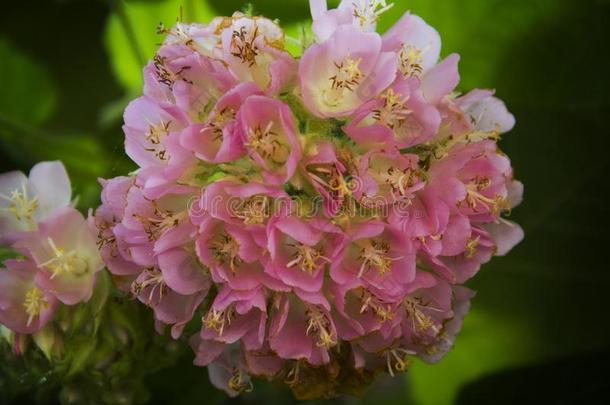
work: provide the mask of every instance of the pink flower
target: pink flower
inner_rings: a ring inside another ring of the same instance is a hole
[[[221,180],[209,185],[203,193],[197,211],[192,212],[191,216],[192,222],[197,224],[207,215],[231,224],[253,231],[260,245],[266,245],[266,227],[271,218],[291,213],[292,207],[292,200],[282,189],[257,182],[252,182],[244,184],[235,181]]]
[[[383,50],[395,52],[398,56],[398,65],[399,71],[404,78],[419,77],[433,67],[437,62],[439,58],[441,46],[441,41],[440,36],[436,30],[427,24],[419,17],[408,12],[401,17],[401,19],[383,35]]]
[[[319,42],[326,40],[334,33],[337,28],[343,25],[352,25],[360,29],[365,32],[375,31],[377,21],[380,15],[391,8],[393,4],[389,4],[384,0],[342,0],[337,9],[328,10],[327,0],[310,0],[310,7],[313,20],[312,30],[316,35]]]
[[[476,89],[455,100],[457,106],[467,114],[469,115],[475,129],[480,131],[487,132],[497,131],[500,133],[505,133],[511,130],[515,124],[515,119],[513,115],[509,113],[504,103],[496,97],[493,97],[494,91],[488,90],[480,90]]]
[[[222,42],[223,58],[233,73],[243,82],[251,81],[270,94],[276,94],[290,84],[295,76],[296,62],[284,48],[284,33],[275,23],[268,19],[260,17],[247,17],[240,13],[236,13],[224,23],[221,34]]]
[[[202,263],[209,267],[214,283],[226,283],[232,288],[238,290],[246,290],[255,288],[261,285],[266,285],[281,289],[287,289],[279,286],[278,282],[264,273],[264,266],[260,261],[264,256],[263,246],[259,243],[265,240],[260,230],[252,232],[241,227],[206,216],[200,222],[198,235],[196,241],[197,254]]]
[[[168,287],[163,273],[157,267],[150,267],[143,270],[131,285],[131,291],[133,295],[137,297],[139,301],[153,309],[156,320],[166,325],[172,325],[171,334],[174,339],[178,339],[187,323],[193,318],[195,312],[206,296],[208,291],[206,288],[191,294],[186,295],[180,294]]]
[[[288,105],[268,97],[253,95],[246,100],[239,111],[237,119],[240,133],[247,151],[254,163],[261,168],[266,181],[274,185],[286,183],[294,174],[302,155],[301,145],[297,133],[295,119]]]
[[[193,151],[198,158],[211,163],[222,163],[236,160],[246,153],[242,140],[237,130],[235,117],[244,102],[250,95],[261,94],[260,88],[251,82],[247,82],[236,86],[221,97],[207,118],[207,123],[202,125],[193,125],[184,130],[181,136],[181,145],[185,148]]]
[[[464,317],[470,307],[470,300],[474,296],[474,292],[462,286],[450,286],[444,282],[440,281],[433,288],[417,291],[404,301],[404,305],[406,312],[406,318],[403,324],[403,338],[407,347],[415,352],[423,360],[430,363],[437,363],[452,347],[456,336],[460,331]]]
[[[27,258],[26,260],[8,260],[3,264],[7,267],[0,270],[0,323],[21,334],[34,334],[51,321],[57,308],[57,300],[51,292],[42,288],[36,283],[37,264]]]
[[[130,158],[141,167],[145,168],[153,166],[166,166],[169,159],[166,144],[170,133],[175,133],[182,130],[187,124],[187,119],[181,110],[169,104],[161,104],[145,96],[132,101],[127,107],[124,114],[125,124],[123,128],[126,137],[125,142],[126,151]]]
[[[359,186],[359,182],[356,179],[356,168],[351,165],[341,157],[333,144],[329,142],[319,142],[314,149],[303,159],[301,164],[304,175],[316,191],[323,199],[325,215],[329,217],[333,217],[339,214],[345,202]],[[353,169],[354,173],[349,173],[350,169]]]
[[[69,179],[62,162],[40,162],[32,168],[28,178],[21,172],[16,171],[0,174],[0,241],[12,243],[18,237],[17,232],[36,230],[38,221],[44,220],[58,210],[69,206],[71,197],[71,187]]]
[[[36,275],[36,284],[41,288],[53,294],[64,304],[71,305],[89,300],[92,294],[98,272],[102,269],[103,263],[93,235],[85,218],[76,210],[68,207],[57,212],[46,220],[40,223],[37,231],[29,233],[18,241],[14,246],[31,256],[40,270]]]
[[[401,154],[396,151],[389,152],[377,151],[372,151],[367,153],[361,158],[359,170],[359,177],[361,181],[361,188],[355,191],[355,195],[363,205],[373,208],[400,202],[405,203],[414,198],[416,192],[425,186],[420,173],[418,165],[418,155]]]
[[[312,294],[305,299],[291,294],[284,294],[276,299],[273,306],[274,311],[269,330],[269,340],[270,348],[276,352],[279,357],[286,359],[304,359],[314,366],[328,363],[330,359],[329,350],[338,344],[338,338],[334,323],[330,314],[330,305],[324,296]]]
[[[271,260],[266,266],[266,271],[287,285],[311,293],[315,293],[321,290],[328,267],[338,254],[337,245],[343,238],[343,234],[339,228],[324,220],[316,219],[306,222],[294,216],[274,218],[268,227],[269,244],[268,248]]]
[[[409,147],[429,140],[436,134],[440,126],[441,118],[439,111],[425,100],[424,95],[419,86],[418,80],[399,77],[394,84],[378,97],[363,105],[355,114],[354,118],[343,130],[355,141],[364,146],[381,148],[395,147],[400,149]]]
[[[212,340],[229,344],[241,341],[245,350],[258,350],[263,346],[266,330],[267,310],[266,297],[262,287],[246,291],[236,291],[225,286],[216,297],[211,307],[203,319],[203,326],[200,337],[205,340]]]
[[[99,180],[103,188],[101,197],[102,201],[102,205],[96,209],[95,215],[89,217],[89,221],[92,227],[97,234],[97,243],[104,263],[110,272],[117,275],[128,275],[135,274],[141,271],[141,267],[132,261],[128,248],[125,242],[116,236],[115,230],[117,225],[123,220],[124,214],[127,204],[127,195],[135,180],[129,177],[118,177],[108,180]]]
[[[183,57],[168,61],[164,59],[163,52],[159,51],[155,65],[158,70],[158,74],[162,76],[172,91],[176,106],[188,114],[192,122],[201,122],[207,119],[205,112],[209,105],[214,103],[237,83],[236,79],[222,62],[202,55],[195,52]]]
[[[403,295],[406,288],[415,278],[415,252],[409,240],[383,222],[371,220],[366,222],[351,224],[352,228],[346,231],[348,236],[340,246],[341,256],[333,262],[330,274],[333,280],[340,284],[350,283],[360,278],[368,289],[383,298],[394,299]]]
[[[375,33],[365,33],[350,25],[342,25],[326,40],[319,44],[314,44],[306,50],[301,59],[299,67],[299,74],[303,101],[308,109],[315,115],[321,118],[342,117],[350,115],[360,106],[379,94],[393,82],[396,76],[395,52],[383,52],[381,37]]]

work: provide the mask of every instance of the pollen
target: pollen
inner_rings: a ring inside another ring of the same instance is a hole
[[[33,216],[38,208],[38,204],[37,197],[29,198],[25,182],[23,183],[20,190],[16,189],[11,192],[10,196],[0,194],[0,198],[1,198],[9,202],[8,206],[4,208],[0,208],[0,210],[12,213],[18,221],[27,221],[31,223],[33,220]]]
[[[212,329],[216,331],[220,337],[222,336],[226,327],[229,326],[235,316],[235,311],[233,307],[229,307],[228,309],[224,310],[217,310],[213,308],[207,313],[203,319],[203,322],[206,328]]]
[[[254,128],[250,128],[248,132],[248,141],[245,145],[250,147],[264,159],[269,161],[274,164],[278,165],[282,165],[288,160],[289,151],[287,147],[281,142],[278,133],[272,131],[274,123],[270,121],[265,128],[258,126]]]
[[[139,295],[145,288],[152,287],[148,295],[148,302],[152,303],[155,293],[158,293],[158,303],[162,300],[166,291],[166,284],[163,275],[159,269],[152,267],[144,270],[142,274],[143,281],[138,280],[134,281],[131,286],[131,293],[135,296]]]
[[[440,312],[440,310],[426,306],[421,302],[421,299],[414,297],[408,297],[403,300],[403,305],[406,311],[407,317],[412,320],[412,327],[414,332],[424,332],[430,330],[432,330],[435,334],[438,333],[438,328],[430,317],[423,312],[423,308]]]
[[[163,210],[159,207],[157,202],[153,199],[152,203],[154,211],[154,217],[145,217],[138,214],[133,214],[134,218],[141,222],[148,237],[149,241],[155,241],[170,229],[179,225],[188,215],[187,211],[179,212],[174,212],[170,210]]]
[[[241,264],[241,259],[239,256],[239,251],[240,245],[234,238],[225,232],[223,232],[214,240],[210,243],[210,249],[218,261],[221,265],[228,264],[232,272],[235,272],[237,267]]]
[[[466,185],[467,194],[465,201],[470,209],[479,212],[482,210],[492,213],[493,215],[497,215],[502,211],[510,208],[506,198],[499,195],[489,197],[484,194],[485,189],[491,186],[491,180],[486,178],[479,178],[477,177]]]
[[[331,82],[331,88],[334,90],[339,90],[346,89],[353,92],[354,87],[358,85],[363,77],[364,76],[359,67],[361,59],[354,60],[349,54],[344,61],[339,63],[335,63],[337,73],[329,78]]]
[[[259,53],[259,49],[255,42],[259,34],[259,30],[256,24],[254,29],[250,33],[247,28],[243,26],[238,31],[236,30],[232,32],[231,47],[232,55],[240,59],[242,63],[246,64],[251,67],[257,64],[256,59]]]
[[[466,246],[466,258],[472,258],[476,255],[477,251],[477,248],[480,243],[480,236],[477,236],[477,237],[469,239]]]
[[[411,363],[407,356],[411,355],[415,355],[416,353],[412,351],[400,348],[394,348],[386,351],[386,360],[388,372],[393,378],[396,372],[401,373],[407,371]]]
[[[228,386],[230,389],[239,393],[250,392],[253,390],[253,384],[247,376],[242,370],[235,368],[232,373],[232,375],[228,382]]]
[[[395,315],[391,305],[382,303],[381,301],[367,290],[362,290],[360,298],[362,305],[359,313],[365,313],[371,311],[379,318],[381,323],[385,323],[386,321],[394,319]]]
[[[311,305],[306,310],[306,314],[308,318],[306,333],[308,335],[313,334],[317,334],[318,340],[316,344],[318,347],[322,347],[328,349],[336,345],[337,343],[337,338],[335,334],[331,329],[331,324],[327,315],[321,310],[315,306]]]
[[[156,125],[149,122],[149,127],[146,134],[146,138],[150,143],[154,145],[158,145],[161,143],[161,139],[169,133],[169,128],[171,124],[171,121],[162,121]]]
[[[43,293],[39,288],[33,287],[26,292],[24,301],[23,305],[28,316],[27,325],[29,327],[35,318],[39,317],[42,312],[48,307],[48,302],[45,298]]]
[[[234,216],[243,221],[244,225],[257,225],[264,224],[266,220],[270,217],[270,198],[263,195],[255,195],[242,200],[237,207],[234,208]]]
[[[419,77],[423,71],[421,64],[423,60],[422,57],[422,50],[417,48],[412,45],[408,44],[404,44],[399,53],[399,69],[403,76],[407,78],[412,77]]]
[[[396,92],[391,88],[390,88],[380,96],[383,100],[384,103],[382,107],[374,110],[373,117],[376,121],[380,122],[388,126],[389,128],[394,129],[403,125],[406,121],[412,111],[406,107],[406,104],[409,99],[409,96],[404,96],[400,93]]]
[[[356,0],[352,3],[353,7],[353,16],[354,16],[361,28],[366,28],[377,22],[381,14],[387,11],[393,7],[393,3],[387,4],[386,0]]]
[[[325,263],[331,263],[330,259],[324,257],[320,249],[299,243],[294,244],[289,245],[294,248],[295,251],[292,256],[292,260],[287,265],[287,267],[297,267],[308,274],[313,275],[318,270],[323,267]]]
[[[367,242],[365,246],[361,248],[359,258],[362,262],[358,275],[361,278],[365,271],[369,269],[376,269],[381,275],[385,275],[391,270],[392,262],[400,258],[392,258],[388,255],[389,251],[389,244],[387,241],[380,239],[374,239]]]
[[[55,278],[56,276],[62,274],[81,275],[87,272],[87,264],[83,259],[78,257],[77,253],[73,250],[67,251],[62,248],[58,248],[52,238],[48,237],[47,242],[52,251],[53,257],[45,262],[39,265],[39,267],[49,269],[52,273],[51,278]]]
[[[414,171],[410,168],[406,168],[402,170],[396,168],[391,165],[381,176],[382,180],[391,187],[393,192],[403,196],[407,195],[408,189],[414,186],[416,178]]]

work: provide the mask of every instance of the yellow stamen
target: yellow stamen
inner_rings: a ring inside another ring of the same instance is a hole
[[[253,385],[250,379],[239,369],[235,368],[233,371],[232,376],[229,380],[228,385],[230,389],[239,393],[250,392],[253,390]]]
[[[393,377],[395,376],[395,372],[405,372],[410,365],[410,361],[407,356],[416,354],[415,352],[408,350],[400,348],[394,348],[386,351],[386,358],[387,366],[389,374]]]
[[[480,242],[480,236],[477,236],[477,237],[469,239],[466,246],[466,258],[472,258],[477,252],[477,248]]]
[[[377,240],[374,239],[367,242],[364,247],[362,247],[358,258],[363,261],[362,262],[359,272],[358,277],[362,277],[365,270],[373,268],[377,269],[381,275],[384,275],[391,270],[392,262],[401,259],[400,257],[392,258],[388,256],[389,250],[389,245],[387,241],[381,239]]]
[[[39,317],[43,310],[45,310],[48,306],[48,302],[45,298],[43,293],[39,288],[33,287],[26,292],[26,293],[23,305],[28,316],[27,326],[29,327],[35,318]]]
[[[286,267],[291,267],[298,266],[303,271],[313,275],[315,271],[323,267],[325,262],[330,264],[331,260],[323,256],[320,249],[299,243],[288,245],[296,249],[292,256],[293,260],[288,263]]]
[[[81,275],[87,272],[87,264],[85,260],[77,256],[77,252],[73,250],[69,251],[57,247],[53,239],[48,237],[47,242],[53,253],[53,257],[45,262],[39,265],[40,268],[48,268],[52,273],[51,280],[59,274],[66,274]]]
[[[10,202],[6,208],[0,208],[0,210],[12,213],[18,221],[27,220],[33,227],[33,216],[38,208],[38,204],[37,197],[29,198],[26,185],[24,182],[21,186],[21,190],[16,189],[12,191],[10,196],[0,194],[0,198]]]
[[[264,129],[259,126],[255,128],[249,128],[248,133],[248,141],[245,145],[250,147],[264,159],[267,160],[276,165],[282,165],[287,161],[289,153],[289,148],[281,142],[278,134],[272,130],[274,123],[270,121]]]
[[[379,299],[366,290],[362,290],[362,293],[360,298],[362,302],[362,306],[360,312],[363,313],[367,312],[368,310],[372,310],[380,319],[381,323],[385,323],[386,321],[394,319],[395,314],[390,304],[385,305],[379,301]]]
[[[433,311],[442,312],[441,310],[424,305],[419,297],[408,297],[404,299],[403,304],[406,310],[407,318],[412,319],[412,328],[414,332],[424,332],[430,330],[432,330],[435,334],[439,332],[439,328],[435,324],[431,317],[425,314],[422,309],[432,310]]]
[[[245,225],[259,225],[264,223],[270,216],[270,201],[269,197],[262,195],[255,195],[240,201],[240,203],[234,210],[234,215],[241,220],[242,220]]]
[[[232,306],[224,310],[217,310],[213,308],[207,313],[203,319],[203,322],[206,328],[212,329],[216,331],[220,337],[223,333],[226,326],[229,326],[235,315],[235,311]]]
[[[403,125],[406,121],[412,111],[406,107],[406,104],[409,99],[409,96],[403,96],[402,94],[394,92],[393,88],[390,88],[380,96],[384,101],[384,106],[373,111],[373,117],[376,121],[380,122],[388,126],[389,128],[394,129]]]
[[[162,300],[165,293],[166,284],[163,276],[160,270],[156,268],[148,268],[143,270],[144,281],[134,281],[131,286],[131,293],[135,296],[139,295],[143,290],[149,287],[152,287],[149,293],[148,298],[150,304],[153,300],[154,295],[157,291],[159,293],[159,297],[158,302]]]
[[[242,63],[246,64],[250,67],[256,65],[257,61],[256,59],[259,53],[258,47],[255,43],[259,33],[258,25],[255,25],[254,30],[250,33],[245,26],[242,26],[239,31],[233,31],[231,41],[231,51],[232,55],[240,59]]]
[[[377,22],[381,14],[387,11],[393,7],[394,3],[387,4],[386,0],[354,0],[353,4],[353,14],[361,28],[366,28]]]
[[[174,212],[170,210],[162,210],[154,199],[152,202],[155,216],[146,218],[137,214],[132,215],[141,222],[150,241],[155,241],[166,232],[170,229],[179,225],[182,221],[188,217],[188,211]]]
[[[506,198],[498,195],[494,196],[493,198],[485,196],[482,192],[491,185],[491,180],[486,178],[478,179],[480,178],[476,178],[466,186],[467,194],[465,201],[472,210],[476,211],[479,206],[495,215],[499,214],[499,212],[505,209],[508,209],[509,205]]]
[[[212,241],[210,245],[210,248],[221,265],[228,264],[232,272],[235,272],[237,267],[241,264],[241,259],[239,256],[239,251],[240,245],[234,238],[225,232],[224,232],[219,235],[217,239]]]
[[[318,333],[318,342],[315,344],[319,347],[322,347],[328,349],[336,345],[337,343],[336,337],[330,328],[331,324],[326,314],[316,306],[310,305],[306,310],[306,314],[308,317],[308,323],[306,331],[306,334],[314,333]]]
[[[422,50],[419,49],[410,44],[404,44],[399,54],[399,69],[402,74],[406,77],[416,77],[420,76],[423,71],[421,64],[423,60],[422,55]]]

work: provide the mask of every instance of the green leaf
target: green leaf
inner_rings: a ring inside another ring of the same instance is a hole
[[[118,80],[128,93],[136,95],[141,92],[143,82],[142,75],[142,70],[148,60],[152,58],[159,45],[163,40],[163,36],[156,33],[160,22],[171,28],[180,18],[183,22],[194,22],[207,23],[213,18],[215,14],[205,1],[162,0],[153,2],[133,2],[115,1],[114,11],[107,21],[104,38],[105,45],[110,58],[112,68]]]
[[[13,119],[34,124],[42,123],[53,113],[57,100],[56,89],[50,77],[45,70],[27,55],[23,53],[4,38],[0,38],[0,86],[2,93],[0,100],[0,115],[9,117]]]

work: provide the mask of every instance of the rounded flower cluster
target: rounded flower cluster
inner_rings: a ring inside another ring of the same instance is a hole
[[[490,90],[475,90],[462,96],[457,93],[459,56],[453,54],[439,62],[440,40],[438,33],[417,16],[407,13],[383,36],[375,32],[376,20],[390,6],[381,0],[344,0],[337,9],[328,10],[325,0],[311,0],[313,39],[301,38],[302,56],[294,56],[285,49],[286,36],[276,22],[239,13],[211,21],[208,25],[179,23],[171,29],[159,27],[167,38],[144,70],[144,95],[130,103],[124,114],[125,149],[139,169],[129,176],[103,181],[102,204],[95,213],[102,255],[117,284],[153,310],[160,331],[167,324],[176,340],[187,330],[197,365],[208,365],[211,382],[233,395],[251,389],[251,375],[285,382],[300,398],[327,395],[365,385],[378,372],[398,373],[407,369],[411,356],[435,363],[452,345],[474,293],[462,285],[495,255],[503,255],[524,237],[519,226],[501,217],[521,200],[522,184],[514,180],[510,162],[496,144],[500,134],[512,129],[514,118]]]

